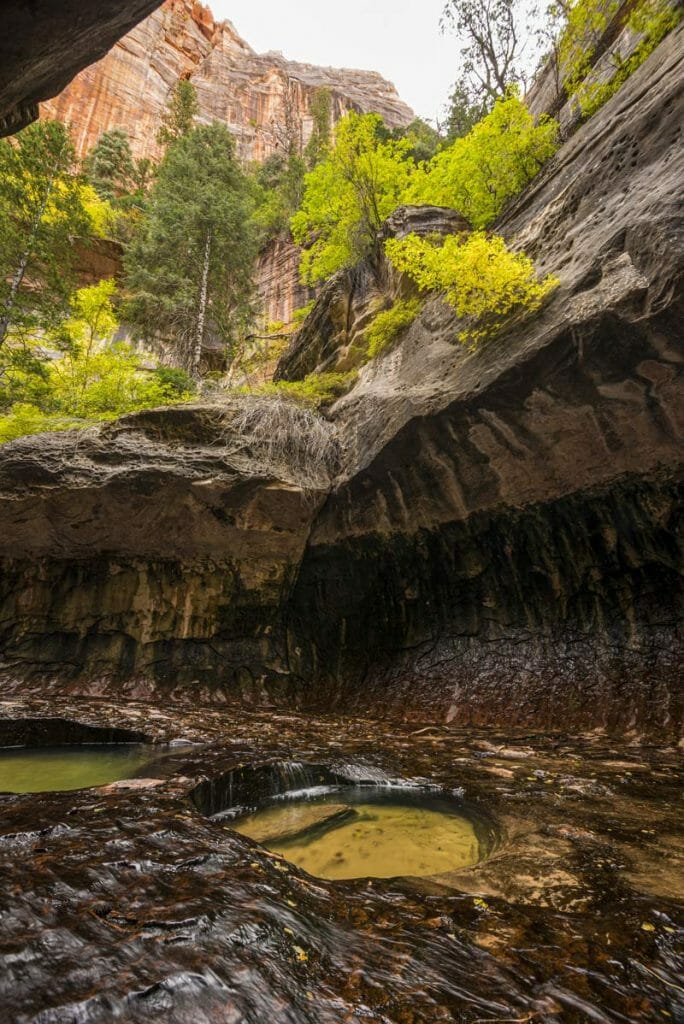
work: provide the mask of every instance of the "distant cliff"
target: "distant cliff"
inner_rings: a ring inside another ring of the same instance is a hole
[[[120,40],[102,60],[82,71],[62,93],[42,106],[41,114],[71,123],[78,153],[83,156],[106,129],[122,128],[129,134],[135,157],[157,157],[156,133],[170,94],[178,78],[190,79],[197,90],[202,119],[225,122],[236,137],[241,158],[259,161],[283,147],[286,135],[298,134],[305,145],[312,130],[311,99],[318,88],[329,88],[333,98],[333,116],[335,121],[352,109],[378,112],[391,128],[407,124],[413,119],[413,111],[400,99],[394,86],[375,72],[330,69],[292,62],[275,51],[259,56],[239,35],[230,21],[216,22],[208,8],[193,0],[169,0]]]

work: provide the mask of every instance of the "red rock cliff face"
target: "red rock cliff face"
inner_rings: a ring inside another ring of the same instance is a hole
[[[391,127],[408,124],[414,113],[400,99],[395,88],[377,73],[323,68],[291,62],[278,53],[256,54],[229,22],[216,23],[209,9],[193,0],[169,0],[116,44],[103,59],[83,71],[60,95],[42,106],[42,115],[70,122],[79,155],[85,155],[104,130],[121,127],[129,134],[135,157],[158,157],[156,133],[171,91],[179,77],[191,80],[196,87],[203,121],[215,119],[227,124],[236,137],[241,158],[259,161],[281,148],[293,132],[305,144],[311,132],[310,100],[318,88],[327,87],[333,95],[333,115],[336,120],[352,109],[378,112]]]

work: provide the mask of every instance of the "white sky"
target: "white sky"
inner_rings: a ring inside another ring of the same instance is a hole
[[[237,30],[256,51],[280,50],[287,58],[325,66],[346,67],[378,71],[395,84],[401,97],[422,117],[431,120],[441,116],[453,82],[457,76],[457,48],[455,38],[440,33],[439,22],[445,0],[205,0],[217,19],[229,18]]]

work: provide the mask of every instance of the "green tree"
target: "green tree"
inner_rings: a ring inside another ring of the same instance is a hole
[[[415,118],[409,125],[403,128],[397,128],[388,133],[387,137],[399,141],[404,140],[410,143],[408,154],[414,162],[418,163],[430,160],[437,152],[444,141],[439,131],[426,121],[420,118]]]
[[[476,95],[466,78],[462,77],[454,85],[449,100],[447,110],[447,119],[445,127],[448,141],[452,142],[470,132],[480,120],[491,111],[492,104],[487,98]]]
[[[311,136],[305,150],[305,159],[308,170],[312,170],[325,155],[332,139],[332,95],[329,89],[321,88],[315,91],[310,104],[310,112],[313,119],[313,127]]]
[[[84,170],[89,181],[101,198],[111,202],[115,202],[130,194],[135,188],[135,169],[128,135],[121,129],[113,129],[102,134],[84,162]]]
[[[162,123],[157,135],[157,140],[160,145],[166,147],[176,140],[190,133],[194,126],[199,111],[199,107],[196,90],[190,81],[179,79],[170,98],[167,108],[162,118]]]
[[[279,154],[273,154],[262,164],[257,165],[253,168],[252,175],[254,202],[254,219],[262,245],[272,238],[288,233],[290,219],[300,206],[303,195],[306,166],[302,157],[293,153],[286,156]]]
[[[251,279],[256,247],[251,215],[250,185],[237,163],[232,136],[226,127],[216,123],[195,128],[169,145],[150,194],[148,215],[125,257],[128,293],[127,318],[139,327],[147,343],[171,342],[177,364],[198,378],[203,344],[209,334],[230,349],[250,312]]]
[[[28,127],[12,141],[0,140],[0,351],[11,338],[15,344],[21,344],[37,332],[56,325],[67,311],[75,258],[73,238],[90,234],[91,222],[84,208],[82,183],[75,174],[75,155],[66,126],[54,121],[42,121]]]
[[[151,186],[152,181],[154,177],[155,169],[153,162],[148,158],[140,158],[134,162],[133,175],[133,181],[136,191],[140,197],[146,197]]]
[[[383,141],[383,121],[378,115],[351,113],[338,123],[333,144],[327,157],[307,175],[301,209],[292,217],[291,226],[295,241],[307,247],[302,260],[301,269],[303,281],[311,284],[325,280],[342,267],[351,265],[372,249],[379,236],[382,224],[401,202],[415,165],[410,159],[411,143],[406,140]]]
[[[119,326],[114,309],[115,285],[112,280],[104,280],[95,285],[78,290],[71,298],[69,315],[47,339],[62,355],[58,358],[44,361],[39,375],[15,371],[13,382],[13,398],[10,408],[0,418],[0,443],[27,434],[81,427],[129,412],[188,398],[190,391],[190,382],[162,368],[151,371],[142,365],[144,354],[133,352],[129,345],[112,342]]]
[[[558,124],[550,118],[542,117],[537,124],[519,97],[513,93],[496,102],[492,111],[465,136],[458,139],[415,174],[407,194],[408,200],[415,203],[451,207],[459,211],[477,228],[485,227],[495,219],[509,200],[520,192],[556,150],[558,143]]]

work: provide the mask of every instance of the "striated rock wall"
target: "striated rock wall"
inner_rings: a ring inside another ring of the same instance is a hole
[[[292,479],[275,472],[272,447],[260,452],[232,444],[231,409],[188,406],[133,415],[100,431],[42,437],[39,451],[31,438],[5,447],[0,479],[8,532],[0,542],[0,632],[2,675],[46,687],[53,678],[78,691],[105,692],[111,687],[141,697],[160,687],[193,687],[207,699],[263,700],[268,691],[282,698],[288,686],[283,609],[305,546],[312,517],[325,495],[326,476],[308,480],[306,494]],[[301,466],[306,463],[308,438],[300,429],[288,442],[288,455]]]
[[[682,594],[681,506],[684,231],[680,199],[683,52],[680,28],[601,111],[575,134],[496,226],[562,282],[544,308],[471,353],[457,343],[458,321],[438,297],[431,300],[392,350],[362,369],[354,389],[331,409],[328,441],[338,446],[340,465],[333,478],[304,487],[299,455],[284,445],[285,463],[228,458],[230,430],[218,412],[199,407],[141,415],[91,434],[25,439],[0,449],[1,677],[5,690],[156,691],[200,699],[270,701],[443,721],[568,729],[601,727],[675,737],[682,732],[681,652]],[[359,329],[373,302],[398,286],[367,266],[329,287],[281,366],[281,374],[294,378],[317,366],[342,366],[349,356],[349,336],[341,328],[348,313]],[[301,429],[296,435],[312,458],[322,440]],[[275,421],[268,442],[284,436]],[[432,226],[440,211],[419,214]]]
[[[168,98],[179,78],[191,80],[197,90],[202,119],[224,122],[234,134],[243,160],[260,160],[277,151],[286,150],[290,139],[306,144],[313,128],[309,102],[317,89],[325,87],[332,92],[334,121],[353,109],[379,112],[390,127],[408,124],[415,115],[400,99],[394,87],[375,72],[322,68],[289,61],[279,53],[256,54],[228,21],[216,23],[209,9],[195,0],[166,0],[161,7],[119,41],[104,58],[81,73],[60,95],[42,106],[42,115],[70,122],[79,155],[84,155],[106,129],[122,128],[129,134],[135,157],[159,157],[156,135]]]
[[[316,290],[301,284],[299,269],[301,257],[301,249],[289,237],[280,237],[270,242],[260,254],[256,268],[256,291],[259,302],[261,317],[264,323],[282,323],[288,325],[292,323],[294,312],[306,306],[317,294]]]

